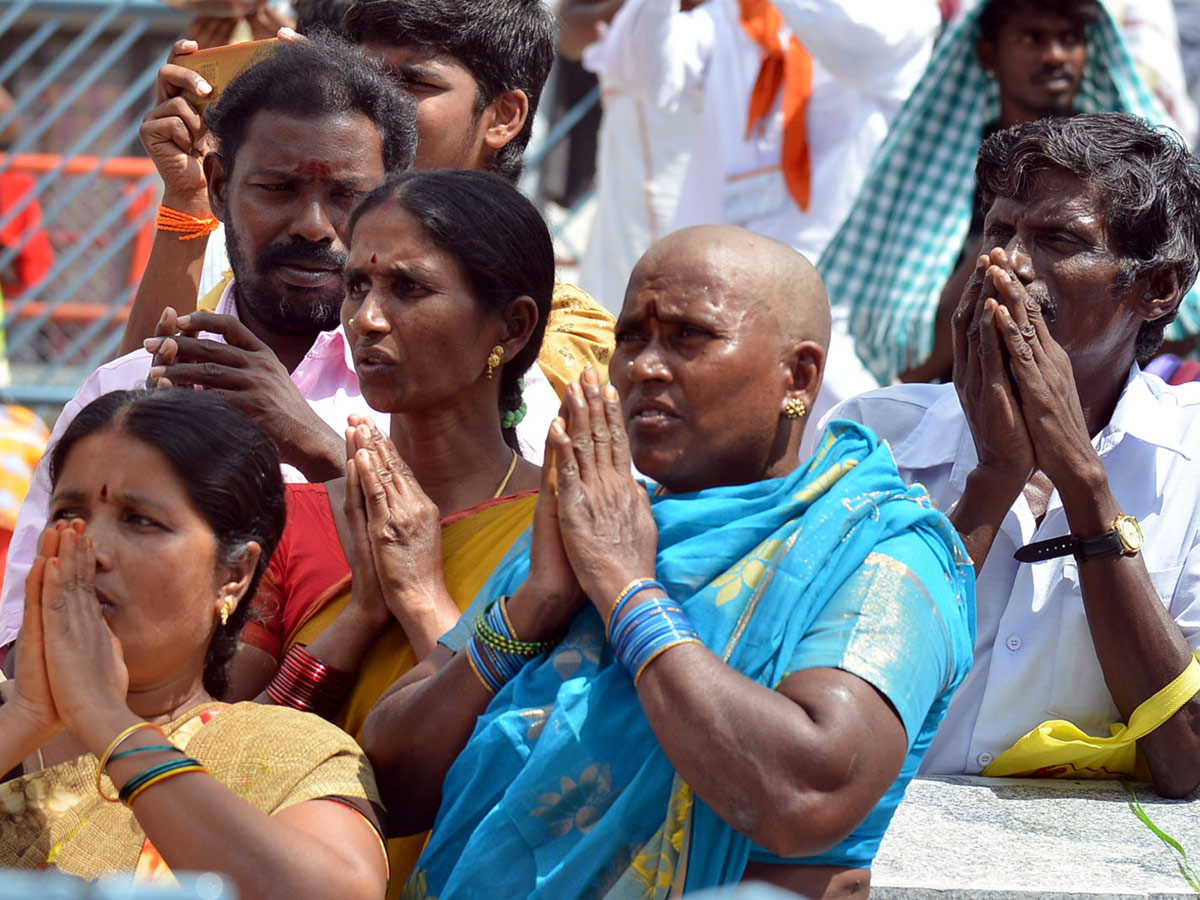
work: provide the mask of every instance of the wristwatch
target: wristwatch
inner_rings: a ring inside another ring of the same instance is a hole
[[[1020,562],[1033,562],[1073,554],[1080,561],[1116,555],[1134,555],[1142,548],[1143,535],[1136,517],[1118,513],[1110,530],[1097,536],[1085,538],[1069,535],[1028,544],[1021,547],[1014,553],[1014,559]]]

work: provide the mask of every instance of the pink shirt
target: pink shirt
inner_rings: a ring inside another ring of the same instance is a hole
[[[386,434],[390,416],[371,409],[361,395],[348,342],[340,328],[320,333],[290,378],[318,416],[340,435],[345,428],[348,414],[371,415]],[[9,549],[0,604],[0,648],[15,640],[23,618],[24,582],[35,557],[38,539],[46,523],[51,492],[48,451],[40,462],[19,513]],[[91,374],[64,408],[53,429],[49,446],[53,446],[79,412],[96,398],[109,392],[144,388],[153,356],[141,348],[104,365]],[[559,399],[538,365],[526,372],[524,397],[529,411],[517,430],[522,456],[540,465],[546,434],[559,406]],[[220,297],[214,312],[237,317],[235,282],[230,282]],[[285,482],[303,482],[308,479],[291,465],[280,466]],[[224,343],[221,335],[204,333],[200,336]]]

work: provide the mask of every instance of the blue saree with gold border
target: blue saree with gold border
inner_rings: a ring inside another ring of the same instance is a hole
[[[404,891],[408,898],[656,898],[740,879],[754,844],[723,821],[679,779],[654,737],[631,680],[613,658],[599,615],[589,606],[579,613],[556,648],[532,660],[492,701],[445,779],[442,802],[430,839]],[[657,577],[683,607],[708,647],[732,668],[771,689],[796,668],[797,656],[818,619],[880,545],[912,547],[922,563],[912,595],[926,608],[891,643],[927,642],[942,649],[929,669],[937,683],[912,714],[893,699],[909,731],[910,756],[923,751],[951,693],[970,665],[974,627],[973,569],[953,529],[920,487],[909,488],[900,479],[888,448],[864,427],[843,421],[830,426],[812,459],[784,478],[651,499],[659,534]],[[495,596],[512,593],[528,573],[528,534],[516,546],[455,631],[442,640],[454,650],[462,646],[481,606]],[[901,783],[870,843],[870,856],[905,785]],[[903,666],[903,657],[884,646],[878,652]],[[906,784],[918,761],[910,759],[901,777]]]

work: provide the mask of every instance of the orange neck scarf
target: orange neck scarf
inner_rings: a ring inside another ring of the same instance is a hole
[[[754,129],[770,112],[781,86],[783,90],[782,110],[784,117],[783,142],[781,160],[784,177],[790,193],[802,210],[808,210],[811,193],[811,164],[806,135],[806,109],[812,86],[812,58],[796,37],[791,37],[785,50],[778,35],[783,24],[782,15],[769,0],[740,0],[740,23],[762,52],[762,63],[750,100],[746,137],[750,136]]]

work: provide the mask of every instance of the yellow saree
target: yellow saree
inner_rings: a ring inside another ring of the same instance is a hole
[[[163,728],[170,741],[203,764],[213,776],[257,808],[271,814],[297,803],[325,797],[346,797],[380,803],[371,769],[360,749],[346,734],[315,716],[288,708],[245,702],[226,707],[216,704],[192,710]],[[171,882],[173,877],[146,837],[132,811],[122,804],[107,802],[96,792],[97,758],[90,754],[0,784],[0,868],[52,868],[89,880],[108,873],[128,871],[142,881]],[[116,791],[106,774],[100,779],[110,797]]]
[[[495,501],[488,501],[443,520],[441,534],[445,584],[460,610],[467,608],[520,535],[531,525],[537,492],[527,492]],[[394,621],[378,638],[360,664],[356,682],[342,708],[332,721],[358,740],[369,711],[386,689],[417,663],[416,657],[401,627]],[[284,641],[284,653],[295,644],[307,645],[335,620],[350,600],[350,579],[346,577],[339,590],[332,591],[334,598],[302,619]],[[388,853],[392,876],[389,897],[397,896],[424,845],[426,834],[388,841]]]

